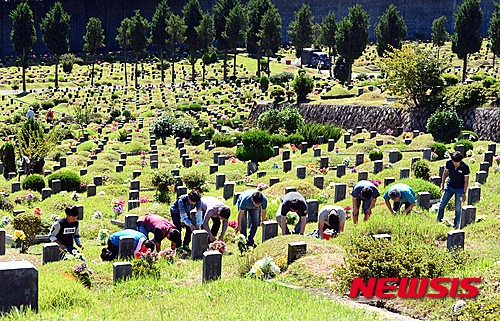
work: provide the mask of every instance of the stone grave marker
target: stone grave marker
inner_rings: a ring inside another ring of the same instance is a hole
[[[391,235],[389,234],[376,234],[372,235],[372,237],[374,240],[384,240],[391,241],[392,239],[391,240]]]
[[[337,165],[336,176],[339,178],[343,177],[345,175],[346,171],[346,165],[344,164],[339,164]]]
[[[300,145],[301,150],[301,154],[303,154],[307,152],[308,148],[308,143],[306,142],[302,142]]]
[[[216,174],[216,189],[219,189],[224,187],[224,182],[225,184],[226,177],[224,173],[218,173],[220,174]]]
[[[411,164],[413,168],[413,164],[420,160],[420,157],[412,157],[411,160]]]
[[[475,223],[476,219],[476,209],[473,205],[468,205],[463,207],[462,206],[462,210],[460,224],[460,229],[462,229],[466,226],[470,224]]]
[[[386,187],[390,185],[395,182],[396,179],[393,177],[385,177],[384,180],[384,187]]]
[[[59,246],[55,243],[45,243],[47,244],[43,244],[43,256],[42,254],[43,260],[43,264],[60,260],[59,256],[60,252]]]
[[[347,186],[345,183],[336,183],[334,186],[334,203],[338,202],[344,199],[345,199]]]
[[[442,164],[439,168],[439,176],[442,177],[445,169],[445,166],[443,165]]]
[[[288,243],[288,255],[287,264],[289,265],[295,261],[296,260],[306,255],[307,251],[307,243],[303,241],[299,241],[301,242],[294,242]]]
[[[278,223],[275,221],[264,221],[262,224],[262,243],[269,239],[276,237],[278,234]]]
[[[285,194],[287,194],[291,192],[295,192],[297,191],[295,187],[291,186],[287,187],[285,187]]]
[[[465,146],[462,144],[458,144],[460,145],[456,145],[455,150],[458,151],[465,157]]]
[[[426,210],[429,210],[430,208],[430,193],[428,192],[419,192],[417,198],[417,204],[422,208]]]
[[[279,177],[270,177],[269,182],[269,186],[273,186],[275,184],[279,183],[280,179]]]
[[[210,164],[209,171],[210,174],[216,173],[218,170],[218,165],[216,164]]]
[[[52,194],[58,194],[61,190],[61,181],[59,179],[55,179],[54,181],[53,179],[51,184],[52,190]]]
[[[432,159],[431,158],[431,149],[429,148],[426,148],[422,149],[422,154],[423,159],[428,160]]]
[[[50,188],[43,188],[42,191],[42,200],[44,200],[51,196],[52,189]]]
[[[187,187],[185,186],[179,186],[176,188],[177,198],[183,195],[187,194]]]
[[[17,192],[21,190],[21,183],[19,182],[12,182],[11,185],[11,193],[13,193]]]
[[[328,152],[330,152],[334,150],[335,146],[335,140],[333,139],[328,139],[328,149],[327,147]]]
[[[476,182],[482,184],[486,183],[488,174],[487,173],[486,171],[480,171],[476,172]]]
[[[87,197],[91,197],[96,195],[96,185],[94,184],[89,184],[87,187]]]
[[[125,280],[132,277],[132,264],[129,262],[116,262],[114,263],[113,264],[113,283],[116,283],[120,281]]]
[[[307,204],[307,209],[308,221],[311,222],[317,222],[318,218],[319,206],[319,201],[315,199],[308,199],[306,200]]]
[[[329,164],[329,160],[328,156],[322,156],[320,159],[320,168],[328,168]]]
[[[217,163],[220,167],[221,166],[225,165],[226,157],[225,155],[219,155],[218,158]]]
[[[376,174],[382,171],[383,169],[383,162],[382,160],[378,160],[373,162],[374,164],[374,174]]]
[[[376,146],[382,146],[384,142],[382,139],[376,139],[375,144],[376,142]]]
[[[324,187],[324,176],[319,175],[315,175],[317,176],[314,176],[314,186],[320,189],[323,189]]]
[[[0,255],[5,255],[6,251],[5,246],[6,248],[6,236],[5,229],[1,228],[0,229]]]
[[[487,152],[485,152],[484,157],[484,162],[488,162],[490,165],[491,167],[493,164],[493,159],[494,155],[493,152],[489,151]]]
[[[0,312],[8,313],[14,308],[29,307],[36,312],[38,312],[38,271],[33,264],[27,261],[12,261],[10,262],[0,262]]]
[[[491,143],[489,144],[488,145],[487,150],[490,152],[492,152],[494,156],[496,153],[496,145],[495,143]]]
[[[440,185],[441,187],[441,183],[442,179],[440,176],[431,176],[429,179],[431,183],[432,183],[439,187]]]
[[[81,221],[82,219],[83,221],[84,215],[84,209],[83,205],[79,204],[75,204],[77,205],[73,205],[75,206],[78,213],[77,220]]]
[[[476,186],[473,186],[468,188],[468,205],[472,205],[480,201],[481,191],[480,187]]]
[[[297,178],[301,179],[305,179],[306,177],[306,167],[304,166],[297,166],[296,168],[296,172]]]
[[[480,171],[485,171],[487,173],[489,172],[490,164],[487,162],[481,162],[480,165]]]
[[[346,144],[346,149],[352,146],[353,146],[353,142],[352,141],[348,141],[344,144]]]
[[[266,176],[267,172],[266,174],[266,171],[260,170],[262,171],[257,171],[257,178],[260,178]]]
[[[133,179],[137,178],[137,177],[141,176],[142,172],[141,170],[134,170],[133,173]]]
[[[292,165],[292,161],[290,160],[286,160],[284,161],[283,162],[283,172],[286,172],[284,173],[291,171]]]
[[[314,147],[313,152],[314,157],[320,157],[321,155],[321,149],[319,148],[315,148]]]
[[[464,249],[464,246],[465,232],[461,230],[453,230],[447,233],[447,248],[449,252],[460,249]]]
[[[223,196],[225,200],[232,198],[234,194],[235,184],[234,182],[225,182],[224,185]]]
[[[220,155],[220,151],[214,151],[213,158],[213,162],[214,164],[218,164],[218,159]]]
[[[133,180],[129,183],[131,184],[130,186],[130,190],[136,190],[140,191],[140,181],[138,180]]]
[[[220,279],[221,275],[222,267],[222,254],[218,251],[205,251],[203,254],[202,278],[203,283],[204,282],[212,280]]]
[[[238,193],[234,193],[233,198],[233,205],[236,205],[238,199],[241,194],[240,192],[236,192]]]
[[[377,133],[376,131],[370,131],[370,139],[372,139],[376,137]]]
[[[357,155],[356,153],[355,166],[358,166],[364,163],[364,154],[362,153],[358,153]]]
[[[208,248],[208,232],[205,230],[195,230],[192,234],[192,240],[191,255],[192,259],[199,259],[203,258],[203,254]]]
[[[368,180],[368,171],[362,171],[358,172],[358,181],[364,180]]]
[[[137,190],[129,190],[129,200],[139,200],[139,191]]]
[[[253,173],[257,172],[257,163],[253,162],[249,162],[247,165],[247,174],[248,176],[253,174]]]
[[[126,257],[133,258],[134,256],[134,252],[135,248],[134,243],[134,238],[130,236],[121,236],[119,242],[119,247],[118,256],[121,258],[128,258]]]
[[[408,168],[400,168],[400,179],[402,179],[410,177],[410,169]]]
[[[344,143],[346,143],[351,140],[351,134],[348,132],[344,134]]]

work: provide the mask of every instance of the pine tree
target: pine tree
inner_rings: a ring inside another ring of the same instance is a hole
[[[301,57],[303,49],[311,45],[312,43],[312,36],[313,18],[311,10],[309,5],[304,4],[295,14],[295,19],[290,24],[288,33],[291,38],[296,50],[296,56],[297,58]],[[302,59],[300,66],[302,69]]]
[[[336,43],[335,36],[337,29],[337,24],[335,18],[334,12],[329,12],[324,18],[321,25],[322,26],[321,33],[320,43],[328,48],[328,51],[330,59],[331,64],[329,70],[329,74],[332,78],[332,65],[335,63],[332,59],[332,55],[335,56],[336,54]]]
[[[236,66],[237,48],[238,42],[244,39],[246,33],[247,20],[247,16],[245,11],[241,3],[237,2],[230,12],[228,18],[227,22],[226,29],[223,34],[226,40],[229,45],[233,50],[234,57],[233,68],[233,76],[236,77]]]
[[[278,10],[274,6],[266,12],[262,18],[261,24],[260,39],[260,43],[259,45],[266,54],[268,63],[268,78],[270,75],[270,55],[278,51],[281,44],[281,33],[282,21]]]
[[[493,68],[495,68],[495,57],[500,55],[500,5],[499,3],[495,3],[495,9],[490,20],[490,27],[488,31],[491,43],[491,48],[493,55]]]
[[[178,16],[179,15],[172,14],[167,21],[167,25],[166,27],[167,33],[173,48],[172,51],[173,58],[172,59],[172,84],[176,83],[175,82],[175,62],[177,58],[177,44],[184,42],[186,38],[185,34],[187,27],[184,22],[184,19]]]
[[[121,23],[119,27],[117,29],[117,34],[116,39],[123,50],[124,54],[124,71],[125,83],[126,87],[128,85],[127,70],[127,50],[130,46],[130,38],[129,34],[130,30],[130,18],[124,18]]]
[[[85,41],[84,50],[90,52],[93,56],[92,60],[91,83],[91,88],[94,83],[94,73],[95,75],[94,69],[96,58],[96,52],[98,48],[104,47],[104,38],[105,40],[104,29],[103,31],[101,20],[95,17],[91,17],[87,24],[86,30],[86,34],[83,38]]]
[[[149,23],[145,18],[140,15],[140,11],[136,10],[134,16],[130,20],[129,31],[128,36],[130,37],[129,40],[130,45],[136,56],[135,67],[135,87],[138,88],[138,79],[139,73],[138,69],[139,55],[143,52],[146,47],[148,43],[148,38],[147,34],[149,27]]]
[[[162,0],[158,5],[154,14],[152,18],[151,25],[151,43],[160,49],[160,62],[161,78],[161,82],[164,83],[164,77],[165,79],[164,70],[164,63],[163,58],[164,50],[167,44],[167,37],[166,24],[171,12],[166,0]]]
[[[215,34],[214,21],[213,17],[208,13],[204,13],[201,20],[200,24],[196,29],[198,34],[199,42],[199,46],[203,53],[204,58],[207,54],[208,49],[214,38]],[[205,81],[206,69],[205,59],[202,59],[203,68],[202,75],[202,81]]]
[[[375,33],[377,37],[377,51],[379,56],[384,56],[387,52],[391,52],[395,49],[401,49],[402,41],[407,37],[407,28],[403,18],[400,15],[395,6],[392,3],[382,16],[379,17],[379,22],[375,26]]]
[[[196,31],[196,27],[199,26],[202,18],[202,13],[200,5],[199,0],[188,0],[182,10],[184,17],[184,21],[187,27],[185,32],[186,38],[186,44],[188,45],[190,52],[189,59],[192,69],[192,80],[194,83],[196,74],[195,70],[195,66],[197,58],[197,52],[199,48],[199,42],[198,35]]]

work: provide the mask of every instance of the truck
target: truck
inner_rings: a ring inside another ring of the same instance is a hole
[[[327,53],[323,52],[321,52],[321,50],[317,48],[304,48],[301,55],[302,65],[308,67],[317,68],[320,61],[321,61],[321,69],[326,69],[330,68],[330,58]]]

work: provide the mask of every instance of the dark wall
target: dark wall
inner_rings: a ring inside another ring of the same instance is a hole
[[[280,12],[283,22],[283,40],[288,41],[286,29],[294,17],[294,13],[305,3],[310,5],[316,22],[320,22],[329,11],[334,11],[338,21],[347,14],[349,7],[358,2],[368,13],[371,21],[371,37],[374,38],[373,28],[379,17],[392,2],[396,5],[405,19],[408,29],[408,34],[411,39],[416,33],[430,35],[432,21],[442,15],[446,16],[448,20],[447,30],[451,31],[453,27],[453,14],[461,0],[387,0],[383,1],[363,0],[304,0],[300,1],[284,0],[273,0]],[[140,9],[143,16],[150,20],[160,0],[129,1],[125,0],[61,0],[64,8],[71,16],[71,29],[70,33],[71,51],[75,52],[82,51],[86,24],[90,17],[95,16],[101,19],[105,30],[107,50],[114,50],[119,49],[115,40],[116,30],[123,18],[134,14],[134,10]],[[0,2],[0,57],[14,54],[10,40],[11,21],[8,15],[19,1]],[[41,35],[38,29],[40,21],[55,1],[51,0],[28,1],[34,13],[36,27],[38,32],[38,41],[35,48],[35,53],[43,53],[47,51],[41,39]],[[486,36],[490,18],[494,9],[493,0],[482,0],[483,18],[482,34]],[[170,0],[170,6],[174,12],[179,13],[186,0]],[[209,11],[217,0],[199,0],[203,9]]]

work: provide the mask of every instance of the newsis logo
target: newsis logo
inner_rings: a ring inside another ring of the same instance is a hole
[[[481,278],[435,278],[431,279],[427,278],[370,278],[366,284],[362,278],[354,278],[352,284],[349,296],[351,298],[356,298],[360,292],[366,298],[393,298],[397,297],[402,298],[443,298],[447,297],[454,298],[475,298],[478,294],[478,288],[472,284],[481,282]]]

